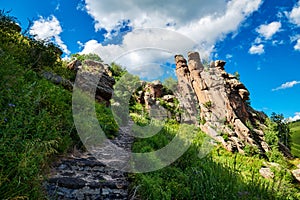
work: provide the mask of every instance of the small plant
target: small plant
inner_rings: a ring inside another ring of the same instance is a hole
[[[203,125],[206,123],[206,119],[204,117],[200,119],[200,124]]]
[[[246,125],[250,130],[252,132],[254,128],[250,120],[246,120]]]
[[[240,75],[238,71],[237,71],[233,73],[235,74],[234,75],[236,79],[240,81]]]
[[[228,133],[223,133],[221,134],[225,142],[229,141],[229,137]]]
[[[235,130],[234,127],[234,125],[229,123],[228,122],[227,127],[230,128],[233,132]]]
[[[212,104],[213,105],[211,101],[208,101],[203,104],[205,108],[209,109],[212,108]]]
[[[257,146],[249,145],[251,144],[246,144],[246,146],[244,148],[245,155],[249,156],[253,156],[258,154],[259,152],[259,148],[258,150]]]

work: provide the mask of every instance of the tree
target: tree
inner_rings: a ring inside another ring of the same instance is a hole
[[[117,81],[124,75],[127,73],[127,70],[119,65],[113,62],[113,64],[112,62],[110,67],[111,68],[109,68],[112,73],[112,75],[115,79]]]
[[[99,62],[103,62],[103,61],[98,55],[94,53],[85,54],[75,53],[77,54],[72,54],[71,56],[71,60],[75,60],[76,59],[80,61],[89,60],[97,61]]]
[[[167,87],[169,89],[173,91],[177,90],[176,89],[177,83],[178,85],[177,80],[173,79],[175,78],[170,77],[168,78],[167,78],[163,81],[163,85]]]
[[[17,20],[16,18],[9,15],[10,11],[0,10],[0,30],[10,31],[19,32],[21,31],[21,27],[18,25]]]
[[[275,131],[276,129],[278,135],[277,135],[279,139],[279,142],[283,143],[284,145],[290,149],[291,136],[290,135],[290,129],[288,125],[284,120],[284,118],[283,114],[277,114],[273,112],[271,115],[271,119],[277,126],[275,127]]]

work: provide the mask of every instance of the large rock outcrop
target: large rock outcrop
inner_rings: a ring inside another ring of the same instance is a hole
[[[113,85],[115,84],[115,80],[114,79],[111,75],[112,74],[110,70],[109,71],[109,66],[103,63],[95,61],[90,60],[86,60],[82,62],[76,60],[69,63],[67,67],[71,70],[74,70],[80,73],[80,78],[76,78],[76,84],[84,91],[90,92],[91,88],[96,88],[95,95],[95,99],[100,102],[105,102],[108,106],[110,102],[109,102],[112,97],[113,93]],[[96,87],[95,83],[97,83]]]
[[[81,73],[79,77],[81,77],[76,79],[76,85],[82,89],[83,91],[90,92],[94,89],[96,89],[95,94],[95,99],[100,102],[104,102],[108,105],[110,104],[110,100],[113,94],[113,85],[115,84],[115,80],[112,76],[112,72],[109,69],[108,65],[101,62],[90,60],[86,60],[82,62],[78,60],[75,60],[70,62],[67,66],[68,69],[73,71]],[[74,85],[72,81],[66,79],[54,73],[45,71],[42,75],[47,79],[56,84],[61,85],[68,90],[72,90]]]
[[[266,117],[263,113],[258,112],[251,108],[249,104],[249,92],[245,86],[234,76],[227,73],[224,69],[226,62],[218,60],[211,63],[210,66],[204,67],[197,52],[188,52],[188,63],[182,55],[175,55],[176,68],[176,72],[178,79],[178,91],[177,96],[184,108],[186,116],[182,116],[184,122],[188,122],[196,124],[200,124],[201,129],[206,133],[224,145],[229,150],[242,152],[246,144],[257,147],[262,152],[268,151],[269,148],[264,139],[263,127],[264,128],[263,122]]]

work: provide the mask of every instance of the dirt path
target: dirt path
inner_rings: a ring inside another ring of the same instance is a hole
[[[107,149],[97,149],[92,153],[88,152],[80,153],[76,156],[72,154],[55,164],[48,181],[45,184],[46,189],[51,200],[82,200],[123,199],[129,199],[128,186],[129,188],[128,174],[109,167],[105,164],[111,162],[111,156],[107,156],[107,160],[106,158],[98,160],[94,157],[94,153],[109,154]],[[133,142],[133,138],[130,133],[133,122],[130,122],[128,126],[120,127],[119,136],[110,141],[119,147],[130,151]]]

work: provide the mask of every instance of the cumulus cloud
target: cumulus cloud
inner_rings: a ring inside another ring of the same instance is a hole
[[[249,53],[252,54],[256,54],[260,55],[264,53],[264,45],[262,44],[258,44],[260,45],[252,45],[250,49],[249,48]]]
[[[294,121],[300,120],[300,112],[296,112],[294,116],[292,117],[287,118],[288,123],[289,122],[293,122]]]
[[[300,26],[300,1],[297,1],[299,2],[295,5],[290,13],[288,13],[288,18],[289,16],[290,21],[298,26]]]
[[[281,26],[281,22],[272,22],[269,24],[264,24],[258,27],[256,31],[262,36],[260,37],[263,37],[268,40],[269,38],[270,40],[273,36],[275,34],[279,31],[282,25]]]
[[[223,12],[225,6],[226,8],[226,2],[222,0],[192,0],[184,2],[181,0],[166,0],[162,1],[152,0],[143,1],[137,0],[128,0],[124,1],[114,0],[85,0],[86,5],[85,7],[87,11],[95,20],[95,30],[104,29],[110,32],[110,31],[117,28],[124,21],[130,20],[130,25],[133,27],[164,27],[168,24],[174,26],[182,26],[186,24],[197,20],[212,13]]]
[[[85,43],[82,53],[97,53],[106,63],[116,62],[127,68],[129,72],[139,75],[143,78],[148,73],[151,78],[159,78],[162,74],[162,73],[167,71],[161,67],[161,64],[168,62],[173,62],[174,55],[183,52],[187,52],[194,48],[196,48],[197,44],[187,37],[174,31],[156,28],[147,28],[143,29],[137,29],[125,35],[122,44],[113,44],[103,45],[95,40],[91,40]]]
[[[274,89],[271,90],[274,91],[285,89],[290,88],[291,88],[298,84],[300,84],[300,81],[290,81],[292,82],[288,82],[284,83],[280,86]]]
[[[216,42],[221,40],[228,34],[237,32],[241,24],[250,14],[258,9],[263,0],[233,0],[229,1],[219,0],[192,0],[184,2],[180,0],[166,0],[162,1],[150,0],[145,1],[135,0],[128,0],[124,1],[114,0],[85,0],[85,9],[95,22],[95,30],[107,30],[106,37],[110,39],[119,32],[122,27],[126,25],[131,27],[131,31],[124,35],[120,44],[112,44],[104,45],[94,40],[88,41],[83,49],[83,53],[92,52],[96,52],[102,57],[104,61],[109,63],[114,57],[123,53],[142,48],[143,49],[149,47],[158,49],[161,48],[169,51],[184,54],[191,50],[196,50],[200,52],[202,58],[209,58]],[[161,61],[167,57],[165,51],[162,51],[159,58],[153,56],[157,56],[157,52],[152,51],[148,54],[144,53],[140,59],[145,60],[150,63],[157,63],[157,59]],[[165,32],[161,31],[135,31],[139,28],[146,28],[148,27],[156,27],[165,29]],[[128,63],[135,64],[127,60]],[[172,33],[173,30],[177,34]],[[197,47],[193,44],[196,43]]]
[[[60,36],[60,35],[62,32],[62,28],[60,25],[60,23],[56,17],[52,15],[53,16],[51,16],[47,18],[43,18],[41,15],[40,18],[38,20],[34,21],[33,25],[30,30],[30,34],[35,36],[36,39],[39,40],[53,41],[54,42],[62,49],[64,53],[69,54],[70,54],[70,52],[67,47],[62,40]]]

